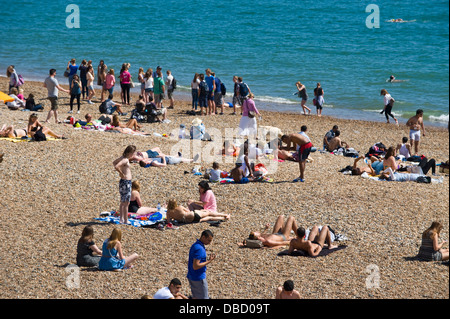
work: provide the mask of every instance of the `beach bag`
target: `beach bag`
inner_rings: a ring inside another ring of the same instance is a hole
[[[263,246],[262,242],[259,240],[245,239],[243,242],[244,247],[251,248],[262,248]]]
[[[24,84],[24,80],[23,76],[19,74],[17,77],[18,77],[18,80],[16,81],[14,81],[14,86],[17,87],[22,86]]]
[[[177,89],[177,82],[175,78],[173,78],[172,83],[172,88],[173,90]]]
[[[46,140],[46,136],[42,131],[42,127],[40,127],[35,133],[33,138],[35,142],[36,141],[46,141],[47,139]]]
[[[251,118],[255,118],[256,114],[256,112],[254,111],[249,111],[248,113],[248,117]]]
[[[99,112],[102,114],[108,113],[107,112],[107,108],[106,101],[104,101],[100,104],[99,108]]]
[[[63,75],[65,76],[63,77],[69,77],[69,72],[70,71],[66,70]]]

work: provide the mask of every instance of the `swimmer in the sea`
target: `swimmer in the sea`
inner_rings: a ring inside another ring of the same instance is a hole
[[[396,83],[397,82],[404,82],[409,80],[402,80],[396,79],[394,75],[391,75],[389,79],[386,80],[386,82]]]

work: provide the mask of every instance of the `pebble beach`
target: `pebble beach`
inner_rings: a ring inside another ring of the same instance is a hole
[[[185,113],[192,108],[188,102],[176,100],[174,109],[168,112],[169,123],[142,123],[143,129],[151,135],[145,136],[82,130],[76,130],[70,124],[55,124],[54,117],[45,125],[69,139],[43,142],[13,142],[0,139],[0,153],[4,154],[0,167],[0,212],[1,216],[0,231],[0,299],[137,299],[146,294],[151,295],[177,277],[183,282],[182,294],[189,295],[190,291],[186,276],[189,249],[205,228],[214,232],[214,240],[205,250],[218,256],[206,269],[210,296],[214,299],[274,299],[276,288],[289,279],[294,281],[295,287],[304,299],[449,299],[449,262],[424,262],[416,259],[423,231],[435,220],[443,224],[442,240],[449,239],[449,174],[437,173],[445,178],[441,184],[421,184],[413,182],[381,182],[343,174],[338,171],[354,162],[353,158],[318,152],[311,153],[312,162],[306,164],[305,183],[291,183],[299,174],[298,162],[279,162],[272,183],[226,184],[210,184],[217,200],[218,211],[230,213],[232,218],[216,227],[203,223],[184,225],[175,230],[164,230],[111,224],[95,220],[102,211],[119,210],[118,178],[112,164],[129,144],[143,151],[156,147],[169,154],[178,139],[152,135],[176,133],[181,123],[189,127],[194,117]],[[308,135],[315,146],[321,148],[324,134],[337,124],[341,132],[341,138],[362,155],[376,142],[382,142],[387,146],[396,146],[409,131],[406,126],[376,122],[338,119],[325,116],[303,115],[299,113],[261,111],[263,119],[257,125],[279,127],[284,134],[298,132],[303,124],[308,127]],[[280,214],[294,216],[298,224],[306,228],[316,225],[328,225],[349,239],[338,244],[348,247],[323,257],[313,258],[276,255],[284,249],[250,249],[237,246],[254,230],[259,230],[267,223],[273,224]],[[203,161],[169,166],[165,168],[142,168],[136,164],[131,165],[133,180],[140,180],[143,205],[153,207],[172,198],[184,204],[190,199],[199,199],[197,184],[204,178],[190,173],[196,164],[210,169],[213,164]],[[100,247],[115,226],[123,231],[122,243],[125,256],[136,252],[140,257],[132,269],[119,272],[107,272],[80,267],[80,288],[69,288],[66,282],[71,273],[67,265],[75,264],[77,242],[85,225],[94,225],[94,242]],[[426,126],[426,136],[421,139],[420,153],[441,163],[449,160],[449,141],[447,128]],[[224,115],[206,116],[201,117],[207,129],[238,128],[240,115],[231,115],[232,109],[226,109]],[[37,102],[44,105],[44,112],[38,112],[40,123],[44,122],[50,107],[46,90],[40,82],[27,81],[24,85],[25,97],[32,91]],[[12,111],[0,104],[0,123],[25,129],[30,112]],[[81,113],[73,115],[81,119],[88,112],[98,119],[100,90],[96,89],[97,94],[92,105],[82,102]],[[69,96],[61,91],[59,97],[59,119],[68,117]],[[223,159],[221,169],[227,171],[234,167],[233,161]],[[8,79],[0,77],[0,90],[8,93]],[[380,278],[377,287],[367,286],[373,276]],[[114,100],[120,103],[119,91],[116,87]],[[126,106],[124,110],[129,115],[134,106]],[[212,142],[202,142],[202,147],[210,147]],[[122,123],[130,117],[121,116]],[[138,95],[132,95],[133,105]]]

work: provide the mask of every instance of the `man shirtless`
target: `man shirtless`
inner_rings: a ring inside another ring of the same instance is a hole
[[[328,142],[327,149],[328,151],[332,152],[340,148],[343,148],[348,149],[349,147],[349,145],[345,142],[340,139],[340,132],[338,129],[335,133],[335,136]]]
[[[412,117],[408,120],[406,124],[410,129],[410,135],[409,135],[411,143],[414,142],[414,146],[415,154],[413,155],[418,155],[420,138],[421,132],[420,130],[422,129],[422,134],[425,138],[425,130],[423,122],[423,110],[419,109],[416,111],[416,115]]]
[[[306,230],[302,227],[297,228],[297,238],[291,240],[289,246],[288,252],[291,253],[295,250],[301,250],[307,252],[308,256],[314,257],[319,255],[323,248],[325,243],[329,244],[328,245],[328,249],[334,249],[339,246],[332,244],[331,233],[328,226],[323,226],[321,230],[315,225],[310,231],[307,241],[305,237]]]
[[[292,280],[288,280],[284,282],[283,286],[278,287],[276,291],[276,298],[274,299],[300,299],[300,293],[296,290],[294,288],[294,284]]]
[[[184,223],[196,223],[210,221],[217,221],[219,220],[226,221],[230,219],[230,215],[222,213],[215,212],[208,210],[199,210],[191,211],[187,208],[177,204],[176,200],[169,200],[167,208],[166,217],[167,222],[171,222],[173,220]]]
[[[290,215],[285,223],[284,220],[284,215],[280,215],[277,220],[273,228],[272,233],[265,233],[270,226],[270,224],[266,224],[265,229],[261,232],[251,232],[249,238],[253,240],[260,240],[264,246],[271,248],[276,248],[284,246],[289,244],[291,239],[290,234],[293,230],[295,234],[298,228],[294,217]]]
[[[120,203],[119,207],[120,217],[120,223],[127,224],[128,222],[128,207],[130,202],[131,196],[131,183],[132,176],[130,166],[130,160],[134,155],[137,148],[133,145],[129,145],[124,151],[122,156],[117,159],[113,162],[114,169],[119,173],[120,179],[119,183]]]
[[[292,133],[294,134],[284,135],[281,138],[283,143],[287,144],[287,150],[294,150],[298,152],[300,174],[299,178],[294,179],[294,182],[304,182],[304,173],[306,165],[306,160],[310,153],[313,146],[310,140],[306,135],[302,134]]]
[[[161,154],[163,155],[159,147],[155,147],[147,151],[142,152],[140,151],[136,151],[136,152],[132,158],[129,160],[133,162],[138,162],[142,160],[150,158],[154,158]]]

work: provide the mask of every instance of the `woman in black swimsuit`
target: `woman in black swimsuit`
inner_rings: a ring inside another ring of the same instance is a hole
[[[157,212],[156,208],[147,207],[143,207],[140,195],[140,185],[139,181],[133,181],[132,184],[132,189],[128,212],[132,213],[136,213],[136,215],[144,215],[152,213]]]
[[[28,135],[26,129],[14,129],[14,125],[13,127],[12,125],[7,127],[6,126],[5,124],[0,131],[0,137],[6,137],[10,138],[23,137]]]
[[[41,127],[42,127],[42,131],[45,135],[49,135],[55,138],[62,139],[68,139],[62,135],[58,135],[48,128],[44,126],[38,121],[38,117],[36,113],[34,113],[30,115],[28,125],[27,131],[28,131],[31,137],[33,137],[36,131]]]

